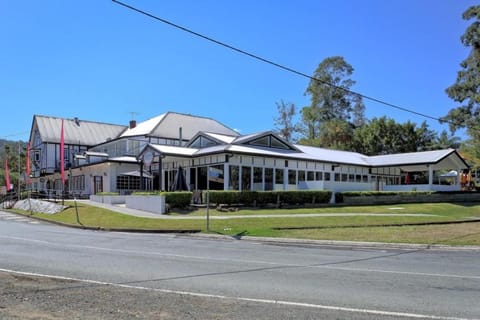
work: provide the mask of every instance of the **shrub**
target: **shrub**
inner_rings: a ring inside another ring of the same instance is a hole
[[[426,195],[436,193],[432,191],[345,191],[347,192],[342,192],[340,193],[344,196],[348,196],[352,197],[357,196],[363,197],[372,196],[393,196],[400,195],[398,196],[405,195],[419,195],[421,194]]]
[[[183,208],[189,206],[191,202],[192,196],[192,192],[188,192],[184,191],[186,192],[163,192],[159,194],[165,196],[165,202],[170,205],[170,208]]]
[[[240,193],[236,191],[218,191],[214,190],[216,191],[209,191],[209,200],[211,203],[220,204],[225,204],[230,205],[235,203],[239,203],[239,195]],[[203,202],[206,202],[206,192],[203,196]]]
[[[112,196],[119,195],[119,193],[117,192],[100,192],[96,193],[96,195],[103,196]]]
[[[233,205],[231,204],[242,204],[251,206],[256,205],[263,205],[281,203],[292,205],[328,203],[331,197],[331,191],[248,191],[244,191],[240,192],[236,191],[210,191],[210,203]]]
[[[160,192],[147,191],[143,191],[141,192],[134,192],[130,195],[138,195],[149,196],[153,196],[160,195]]]

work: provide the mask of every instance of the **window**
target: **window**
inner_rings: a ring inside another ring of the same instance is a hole
[[[223,190],[224,188],[224,169],[223,165],[216,165],[218,166],[213,166],[209,167],[209,184],[210,190]]]
[[[85,176],[83,175],[79,176],[73,176],[72,179],[72,190],[70,191],[83,191],[85,188]]]
[[[331,174],[329,172],[325,172],[324,175],[324,180],[326,181],[330,181],[331,177],[330,179]]]
[[[214,141],[203,136],[198,136],[190,145],[190,147],[195,148],[203,148],[213,146],[218,144]]]
[[[229,189],[232,190],[239,190],[239,167],[237,166],[229,166]]]
[[[275,137],[270,135],[266,135],[268,136],[261,137],[251,141],[247,144],[253,145],[281,149],[287,149],[287,150],[291,149],[288,145],[283,142]]]
[[[288,170],[288,183],[294,185],[296,184],[296,170]]]
[[[318,181],[322,181],[323,179],[323,172],[315,172],[317,182]]]
[[[275,184],[281,184],[283,185],[284,176],[284,172],[283,169],[275,169]]]
[[[272,136],[271,139],[271,146],[272,148],[287,149],[287,150],[291,148],[290,147],[281,141],[276,138]]]
[[[298,172],[298,182],[306,181],[305,180],[305,171],[301,170],[299,171]]]
[[[258,167],[254,167],[254,182],[253,180],[254,186],[254,190],[262,190],[262,182],[263,168]]]
[[[271,168],[266,168],[264,169],[265,181],[265,190],[273,190],[273,169]]]
[[[315,172],[311,171],[308,171],[307,174],[307,181],[314,181],[315,179]]]
[[[242,190],[248,191],[251,190],[251,167],[247,167],[243,166],[242,169]]]
[[[250,142],[250,144],[254,145],[270,147],[270,136],[266,136],[257,139]]]

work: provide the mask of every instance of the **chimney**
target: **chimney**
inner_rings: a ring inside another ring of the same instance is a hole
[[[136,127],[136,120],[130,120],[129,124],[129,128],[132,129]]]
[[[179,127],[179,146],[182,146],[182,127]]]

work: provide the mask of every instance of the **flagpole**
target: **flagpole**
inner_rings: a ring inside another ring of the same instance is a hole
[[[62,186],[61,188],[62,194],[62,206],[64,203],[64,188],[65,182],[64,163],[64,119],[62,119],[61,123],[61,127],[60,146],[60,170]]]
[[[21,157],[20,159],[21,153],[21,149],[20,140],[18,143],[18,188],[18,195],[17,193],[18,201],[22,200],[21,199],[21,188],[20,184],[21,168]]]
[[[207,232],[211,231],[210,230],[209,221],[209,187],[210,169],[207,165],[207,188],[206,203],[207,207],[206,208],[206,222]]]

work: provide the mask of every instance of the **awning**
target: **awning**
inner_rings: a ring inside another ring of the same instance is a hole
[[[140,177],[141,175],[139,170],[135,171],[133,171],[124,173],[120,173],[119,175],[124,176],[129,176]],[[147,172],[143,171],[143,177],[146,178],[151,178],[152,176]]]
[[[450,171],[448,173],[442,174],[441,173],[440,177],[456,177],[458,176],[458,172],[454,170]]]

